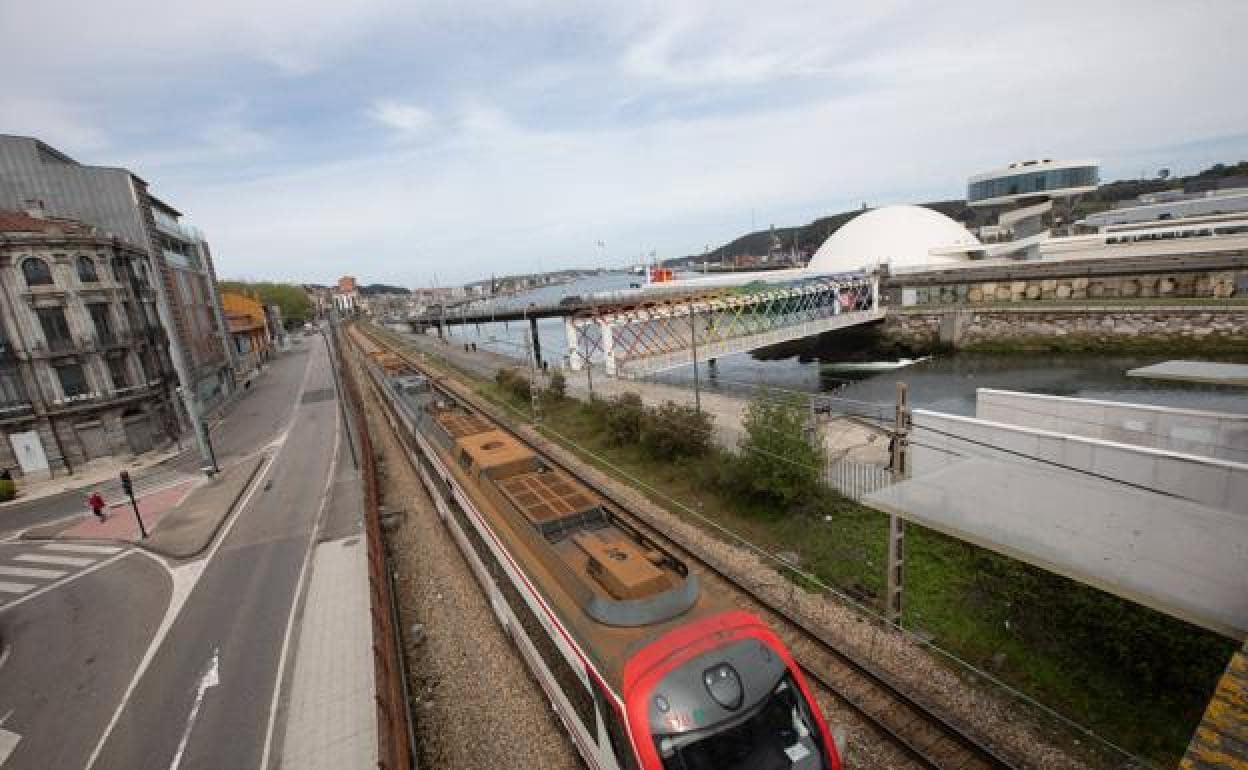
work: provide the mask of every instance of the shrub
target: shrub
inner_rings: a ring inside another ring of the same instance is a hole
[[[643,427],[643,444],[652,457],[665,460],[705,455],[709,448],[712,430],[712,417],[705,412],[700,412],[692,407],[667,401],[657,409],[649,412]]]
[[[752,401],[748,407],[743,426],[745,431],[740,447],[738,480],[743,492],[759,502],[779,506],[778,514],[787,512],[789,507],[820,493],[822,487],[821,480],[826,459],[822,445],[812,440],[807,431],[807,411],[798,399],[773,400],[764,397]]]
[[[17,491],[15,481],[4,479],[0,479],[0,502],[5,502],[15,499]]]
[[[611,400],[606,415],[606,430],[608,442],[614,446],[624,446],[639,443],[646,414],[646,410],[640,396],[634,392],[626,392]]]
[[[526,401],[530,399],[530,388],[529,379],[514,369],[503,368],[498,370],[495,377],[496,384],[503,390],[514,398]]]
[[[545,397],[550,401],[555,402],[560,402],[566,399],[567,389],[567,382],[563,372],[557,369],[550,374],[548,385],[544,393]]]

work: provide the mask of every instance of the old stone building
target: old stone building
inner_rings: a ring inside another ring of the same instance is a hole
[[[160,358],[165,342],[145,250],[77,221],[50,217],[34,207],[25,212],[0,211],[0,435],[0,467],[33,479],[68,470],[96,458],[141,453],[172,439],[178,422]]]

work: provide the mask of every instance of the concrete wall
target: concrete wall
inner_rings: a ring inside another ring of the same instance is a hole
[[[1248,462],[1248,415],[1242,415],[1026,393],[979,388],[976,397],[976,417],[985,420],[1183,453],[1199,455],[1244,463]]]
[[[1238,282],[1245,271],[1227,270],[1201,271],[1105,276],[1075,276],[1063,278],[1040,278],[952,283],[904,288],[906,303],[916,305],[951,305],[958,304],[1019,303],[1034,301],[1134,298],[1197,298],[1224,299],[1237,295]],[[895,280],[904,287],[906,276],[902,275]]]
[[[984,457],[1007,462],[1036,463],[1051,469],[1070,468],[1072,473],[1087,472],[1161,493],[1173,495],[1219,509],[1248,514],[1248,464],[1239,463],[1089,438],[922,410],[915,410],[911,450],[911,476],[919,477],[968,457]]]
[[[1017,343],[1064,339],[1070,342],[1080,341],[1093,346],[1107,346],[1141,340],[1175,343],[1216,341],[1243,345],[1248,351],[1248,306],[1175,305],[1130,307],[1122,306],[1021,307],[1006,309],[978,309],[967,307],[932,310],[891,308],[882,331],[887,338],[917,349],[935,346],[971,347],[978,344]]]

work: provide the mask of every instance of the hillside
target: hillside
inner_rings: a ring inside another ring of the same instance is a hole
[[[1131,199],[1143,194],[1168,190],[1183,190],[1192,191],[1210,189],[1220,180],[1236,177],[1248,177],[1248,160],[1230,164],[1217,164],[1191,176],[1134,180],[1119,180],[1102,184],[1098,191],[1081,196],[1075,206],[1075,215],[1080,217],[1111,208],[1118,202]],[[784,249],[790,248],[796,233],[799,250],[812,254],[833,232],[866,209],[857,209],[826,216],[802,226],[776,227],[775,234]],[[737,256],[767,254],[771,245],[771,230],[765,229],[746,234],[709,252],[712,261],[719,262],[721,253],[726,261]],[[970,226],[981,225],[988,219],[987,212],[970,208],[963,199],[919,203]],[[699,253],[661,261],[666,266],[678,266],[701,262],[705,257]]]

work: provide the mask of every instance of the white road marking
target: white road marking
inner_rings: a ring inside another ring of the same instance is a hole
[[[209,688],[217,686],[220,682],[219,669],[219,648],[214,648],[213,654],[207,669],[201,678],[199,683],[196,697],[191,709],[183,734],[169,768],[175,770],[179,768],[195,722],[206,693]]]
[[[21,735],[2,728],[14,711],[10,710],[3,718],[0,718],[0,767],[4,764],[12,754],[20,740]]]
[[[82,567],[90,565],[95,560],[90,558],[63,556],[55,556],[36,554],[22,554],[14,557],[14,561]]]
[[[124,551],[97,563],[59,582],[50,583],[7,604],[0,606],[0,611],[11,609],[21,604],[32,600],[51,590],[55,589],[86,576],[123,558],[128,555],[130,551]]]
[[[0,592],[18,594],[23,594],[28,592],[35,588],[36,585],[24,583],[0,582]]]
[[[48,579],[53,579],[61,577],[69,573],[63,570],[34,568],[14,567],[0,565],[0,575],[11,577],[18,577]]]
[[[58,552],[109,555],[116,553],[122,549],[118,546],[95,545],[85,544],[55,543],[44,545],[42,550],[46,550]]]

